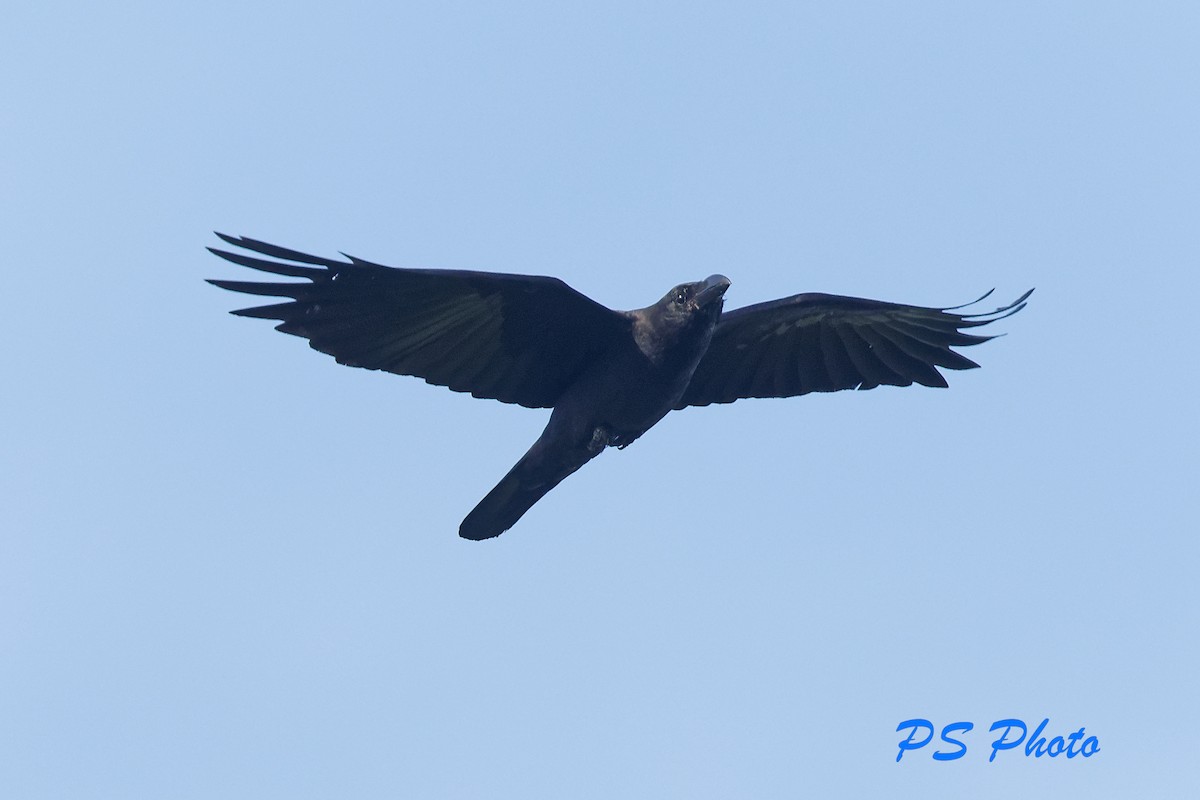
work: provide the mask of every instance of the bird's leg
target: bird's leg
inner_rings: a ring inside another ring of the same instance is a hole
[[[593,429],[590,440],[586,446],[589,453],[593,456],[597,455],[605,449],[611,443],[613,438],[607,426],[599,425]]]

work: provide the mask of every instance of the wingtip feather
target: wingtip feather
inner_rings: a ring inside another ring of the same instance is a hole
[[[966,303],[954,306],[943,308],[938,310],[945,311],[953,311],[971,306],[983,301],[994,293],[995,286],[976,299]]]

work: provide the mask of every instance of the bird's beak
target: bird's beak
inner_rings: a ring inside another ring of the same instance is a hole
[[[732,283],[724,275],[716,274],[708,277],[704,282],[702,287],[695,297],[697,306],[703,307],[721,298]]]

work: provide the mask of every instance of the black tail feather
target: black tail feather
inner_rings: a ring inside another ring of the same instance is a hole
[[[526,458],[522,458],[509,472],[476,506],[461,523],[459,533],[462,538],[480,540],[496,537],[513,526],[532,506],[560,482],[561,478],[553,480],[535,480]]]

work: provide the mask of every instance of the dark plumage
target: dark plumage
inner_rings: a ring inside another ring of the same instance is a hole
[[[238,265],[310,282],[209,281],[223,289],[289,299],[285,302],[238,310],[233,314],[278,320],[277,330],[307,338],[311,346],[344,364],[415,376],[450,389],[532,408],[554,408],[548,424],[534,445],[462,522],[459,535],[471,539],[493,538],[509,528],[542,496],[608,446],[627,447],[673,409],[759,397],[779,397],[885,385],[947,386],[938,368],[965,369],[979,366],[950,348],[978,344],[994,337],[965,333],[1023,309],[1032,289],[1010,304],[982,314],[952,313],[961,307],[938,309],[822,294],[804,294],[721,313],[729,280],[720,275],[675,287],[655,304],[629,313],[609,310],[554,278],[461,271],[391,268],[350,257],[345,261],[325,259],[254,240],[218,234],[226,243],[258,255],[209,248],[213,253]]]

